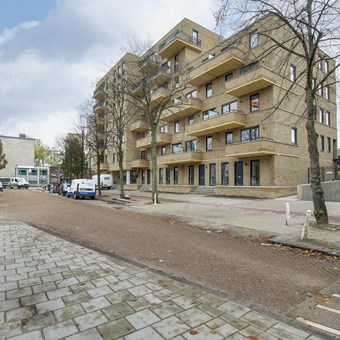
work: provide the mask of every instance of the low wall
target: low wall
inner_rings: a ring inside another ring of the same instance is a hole
[[[215,186],[214,189],[214,194],[220,196],[246,197],[263,198],[274,198],[287,196],[296,195],[297,191],[296,186]]]
[[[194,190],[196,186],[184,185],[158,185],[158,191],[161,192],[173,193],[177,193],[181,194],[190,193]]]
[[[325,201],[332,202],[340,202],[340,181],[331,181],[327,182],[322,182],[322,187],[324,191],[324,195]],[[312,192],[311,185],[309,184],[305,184],[303,185],[298,185],[297,190],[298,199],[308,201],[312,201]]]

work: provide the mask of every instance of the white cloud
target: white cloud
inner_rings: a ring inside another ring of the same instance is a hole
[[[139,40],[151,39],[157,41],[182,19],[186,17],[210,29],[214,29],[214,22],[210,8],[213,4],[206,0],[185,1],[179,0],[168,1],[136,0],[125,1],[111,0],[62,0],[57,3],[57,7],[39,22],[35,21],[21,23],[16,27],[0,32],[0,134],[16,136],[20,133],[25,133],[31,137],[42,139],[43,143],[53,146],[56,136],[71,131],[77,116],[77,107],[93,93],[93,87],[95,83],[113,63],[121,57],[121,46],[126,45],[128,38],[135,37]]]

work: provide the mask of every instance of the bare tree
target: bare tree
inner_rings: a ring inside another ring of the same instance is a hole
[[[268,54],[279,50],[282,60],[281,67],[289,67],[289,61],[295,58],[301,62],[297,70],[295,85],[290,86],[279,101],[278,105],[282,104],[285,98],[294,92],[294,86],[299,86],[303,88],[301,101],[305,103],[303,113],[306,118],[306,126],[311,174],[311,185],[313,194],[314,214],[318,224],[328,224],[328,215],[321,182],[320,164],[318,146],[318,134],[315,128],[316,104],[318,98],[316,94],[324,92],[329,99],[331,89],[335,89],[335,72],[339,68],[340,16],[340,0],[288,0],[284,1],[268,0],[246,0],[237,2],[230,0],[218,0],[214,14],[217,24],[221,26],[228,24],[233,28],[243,28],[246,35],[250,32],[246,28],[251,30],[253,24],[270,15],[267,26],[257,31],[258,35],[271,42],[271,47],[264,54]],[[319,72],[321,62],[328,66]]]
[[[7,162],[6,158],[6,154],[4,153],[3,152],[3,146],[1,140],[0,141],[0,170],[5,168],[8,162]]]

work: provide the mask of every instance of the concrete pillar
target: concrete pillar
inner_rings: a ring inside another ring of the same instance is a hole
[[[126,170],[126,184],[129,185],[130,183],[130,170]]]

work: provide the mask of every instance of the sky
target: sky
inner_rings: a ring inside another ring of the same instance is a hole
[[[93,93],[95,84],[123,55],[122,48],[130,40],[144,41],[149,40],[156,42],[185,17],[190,19],[213,31],[216,25],[212,13],[215,0],[124,0],[0,0],[0,135],[17,136],[21,133],[33,138],[40,138],[44,145],[55,146],[57,137],[73,131],[80,107]]]

